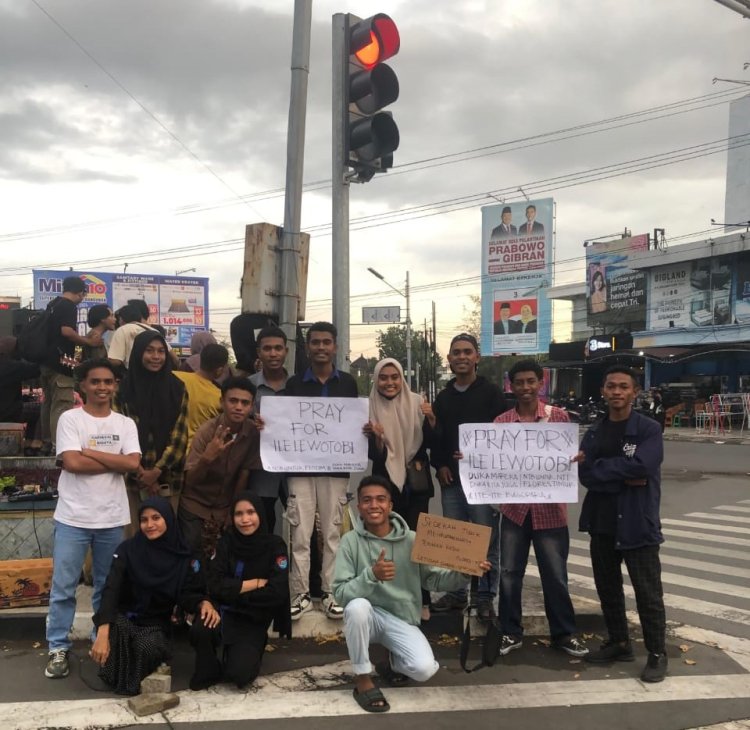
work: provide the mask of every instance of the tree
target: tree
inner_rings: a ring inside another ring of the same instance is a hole
[[[464,315],[462,322],[462,330],[474,336],[478,342],[481,338],[481,296],[473,294],[469,295],[472,307],[468,308],[464,305],[463,309]]]
[[[431,344],[426,341],[424,333],[417,330],[412,330],[412,369],[419,372],[419,391],[425,390],[425,384],[442,365],[442,359],[436,350],[433,354]],[[391,326],[384,332],[378,331],[376,343],[378,347],[380,359],[388,357],[398,360],[406,370],[406,326]],[[412,381],[416,390],[417,379],[416,374]]]

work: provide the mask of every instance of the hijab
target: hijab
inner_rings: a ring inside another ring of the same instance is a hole
[[[193,334],[191,340],[190,346],[191,354],[185,361],[185,365],[193,372],[197,372],[200,368],[200,354],[204,347],[209,344],[218,344],[213,334],[207,331],[201,331]]]
[[[406,465],[413,459],[420,447],[423,439],[422,428],[424,417],[420,408],[422,400],[418,394],[413,393],[405,379],[401,364],[393,358],[386,358],[377,363],[374,370],[374,380],[369,397],[370,411],[370,419],[384,426],[384,439],[387,450],[386,469],[392,482],[401,490],[406,480]],[[402,388],[398,395],[392,398],[387,398],[379,393],[377,386],[379,373],[386,366],[394,366],[401,376]]]
[[[158,460],[166,447],[171,433],[180,413],[185,386],[172,372],[172,363],[165,338],[158,332],[153,330],[147,330],[138,335],[134,341],[129,361],[128,371],[120,386],[120,401],[127,405],[127,415],[136,417],[139,439],[142,449],[148,449],[149,435],[152,438]],[[143,356],[146,349],[154,340],[159,340],[167,350],[166,362],[158,372],[151,372],[143,366]]]
[[[139,519],[146,508],[154,509],[164,518],[167,528],[164,534],[153,540],[148,539],[139,528],[135,536],[125,541],[119,550],[126,553],[128,560],[128,567],[140,604],[147,603],[151,594],[156,592],[176,600],[185,578],[191,559],[191,555],[177,527],[175,516],[169,501],[161,496],[152,496],[143,501],[139,508]]]
[[[229,544],[230,552],[233,557],[246,562],[254,561],[270,563],[271,553],[274,548],[274,538],[269,533],[262,499],[247,490],[236,495],[230,506],[230,526],[225,532]],[[243,535],[236,527],[234,521],[234,514],[237,504],[242,501],[246,501],[253,505],[258,515],[259,525],[255,532],[250,535]]]

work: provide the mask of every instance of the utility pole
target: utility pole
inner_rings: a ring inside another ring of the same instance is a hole
[[[288,339],[289,350],[285,365],[289,373],[294,373],[296,350],[296,338],[300,297],[300,249],[301,205],[303,178],[307,90],[308,86],[312,7],[312,0],[295,0],[291,70],[292,74],[288,123],[285,205],[283,232],[280,251],[279,282],[279,322]]]
[[[349,215],[349,193],[350,187],[346,153],[347,122],[341,112],[347,99],[348,71],[347,43],[349,24],[346,14],[336,13],[332,19],[332,221],[332,319],[338,331],[336,366],[339,370],[349,371],[350,330]]]
[[[406,305],[406,343],[407,369],[408,374],[407,379],[410,386],[411,387],[413,383],[412,376],[412,326],[410,312],[410,276],[408,270],[406,273],[405,293]]]

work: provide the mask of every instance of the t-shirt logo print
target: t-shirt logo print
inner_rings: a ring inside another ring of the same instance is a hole
[[[623,444],[623,452],[626,457],[631,458],[633,457],[637,448],[635,444]]]

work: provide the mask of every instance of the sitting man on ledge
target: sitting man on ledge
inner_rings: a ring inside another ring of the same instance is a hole
[[[333,591],[336,601],[344,607],[344,633],[355,676],[354,698],[362,708],[369,712],[385,712],[391,707],[370,676],[372,669],[369,656],[369,645],[374,642],[383,645],[389,652],[388,660],[375,668],[379,675],[392,686],[402,685],[410,679],[427,682],[439,668],[427,639],[419,628],[422,599],[420,590],[445,591],[463,587],[468,579],[466,575],[454,571],[411,562],[411,554],[415,536],[398,514],[392,512],[391,489],[388,480],[377,476],[365,476],[357,488],[359,518],[353,530],[343,535],[336,558]],[[485,571],[490,569],[490,562],[482,561],[479,566]]]

